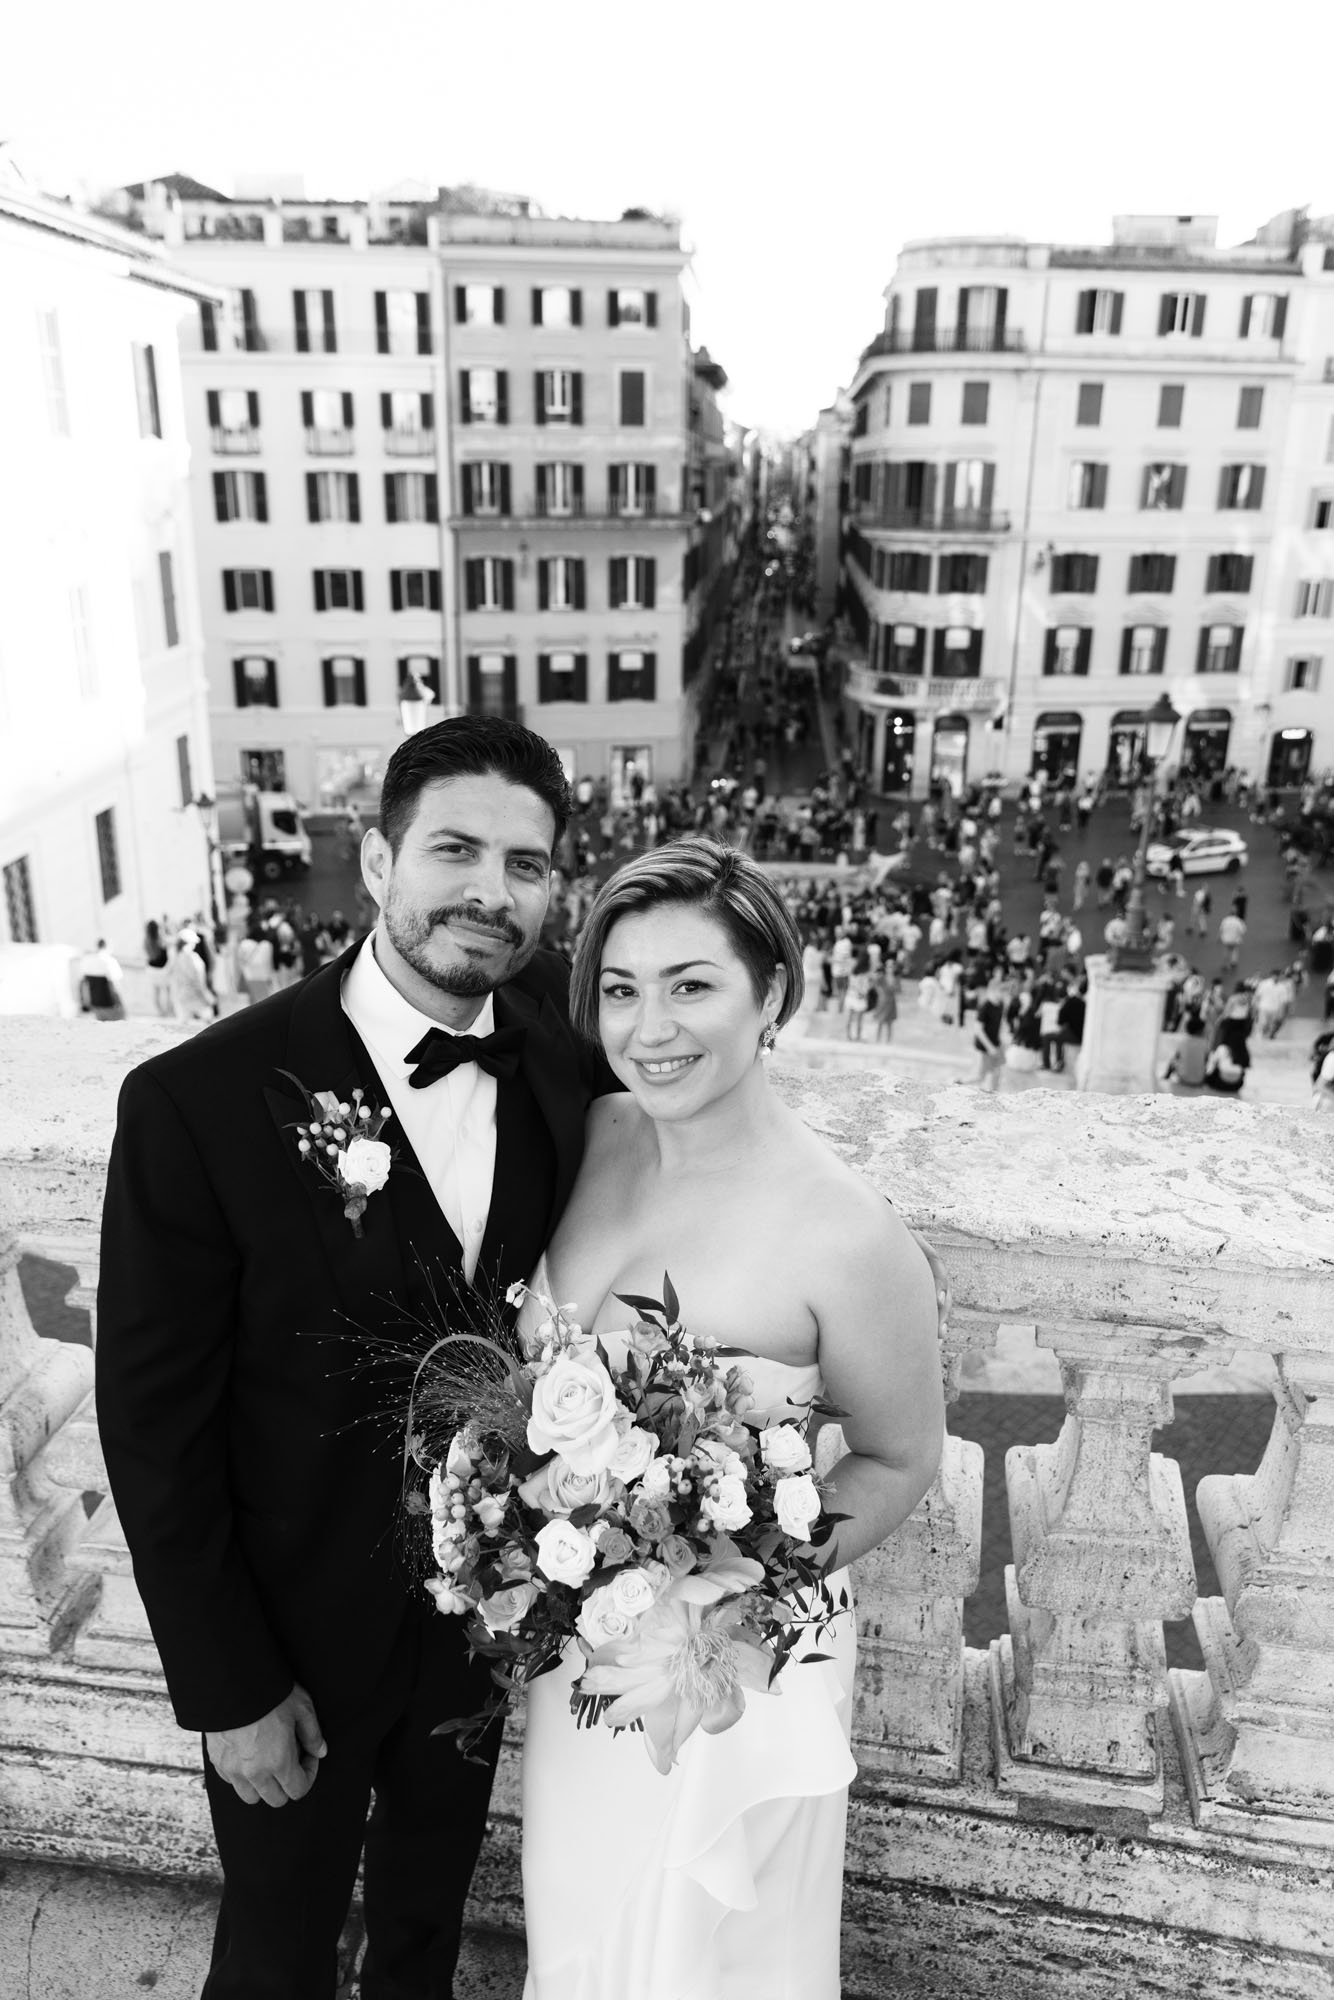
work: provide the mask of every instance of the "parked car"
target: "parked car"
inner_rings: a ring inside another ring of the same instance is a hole
[[[1169,872],[1169,864],[1173,853],[1180,853],[1184,874],[1235,873],[1248,863],[1248,846],[1241,835],[1226,829],[1195,828],[1174,834],[1168,841],[1151,841],[1146,853],[1146,872],[1154,878],[1165,878]]]

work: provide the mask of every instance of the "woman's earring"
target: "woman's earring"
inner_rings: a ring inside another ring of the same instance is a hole
[[[777,1040],[777,1030],[772,1022],[767,1022],[761,1032],[759,1039],[759,1048],[762,1056],[768,1056],[772,1054]]]

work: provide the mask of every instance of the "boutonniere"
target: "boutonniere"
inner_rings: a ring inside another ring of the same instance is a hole
[[[362,1218],[367,1208],[369,1196],[385,1187],[394,1156],[391,1148],[379,1135],[392,1116],[392,1109],[373,1107],[360,1087],[353,1089],[350,1100],[340,1100],[332,1091],[311,1091],[288,1071],[279,1072],[301,1092],[307,1107],[307,1117],[289,1127],[297,1133],[297,1151],[344,1199],[344,1212],[356,1237],[363,1237]]]

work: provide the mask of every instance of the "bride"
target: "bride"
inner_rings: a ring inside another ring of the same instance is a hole
[[[844,1519],[826,1553],[837,1571],[892,1534],[928,1489],[940,1458],[943,1409],[934,1278],[921,1249],[884,1201],[770,1091],[762,1058],[801,1000],[801,947],[780,896],[747,856],[692,837],[631,860],[601,890],[580,940],[570,993],[575,1028],[600,1044],[626,1091],[593,1103],[580,1178],[534,1283],[598,1335],[627,1327],[635,1316],[617,1295],[659,1296],[668,1271],[690,1331],[749,1352],[757,1415],[786,1416],[821,1392],[843,1411],[845,1450],[830,1474],[825,1504]],[[653,1766],[640,1732],[576,1727],[568,1695],[585,1662],[577,1645],[529,1690],[523,1772],[523,1861],[530,2000],[839,2000],[840,1917],[855,1635],[847,1612],[817,1648],[827,1659],[789,1665],[769,1693],[748,1693],[743,1717],[722,1735],[692,1734],[666,1777]]]

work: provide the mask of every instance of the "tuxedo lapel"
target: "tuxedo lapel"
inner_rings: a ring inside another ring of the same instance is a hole
[[[556,1149],[556,1178],[549,1222],[553,1228],[569,1197],[582,1158],[587,1091],[582,1080],[570,1032],[547,995],[539,1002],[515,984],[497,989],[494,1002],[496,1026],[520,1025],[526,1030],[520,1070],[538,1104]]]

